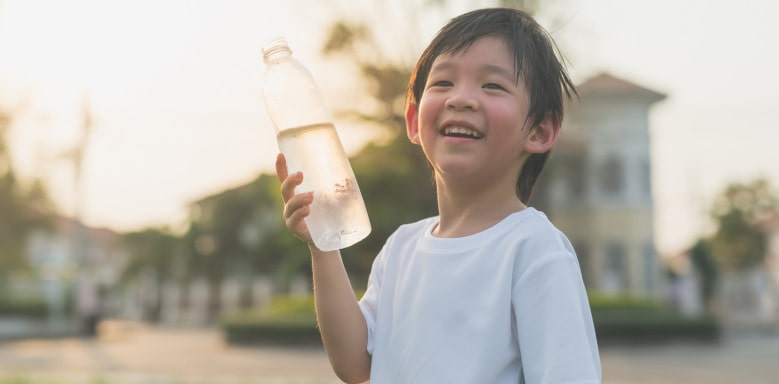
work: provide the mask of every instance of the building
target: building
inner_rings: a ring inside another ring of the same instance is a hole
[[[765,217],[758,221],[757,226],[762,230],[766,237],[766,254],[763,266],[769,278],[772,282],[776,292],[777,300],[777,309],[779,310],[779,207]],[[777,311],[777,318],[779,318],[779,311]]]
[[[127,257],[119,248],[119,235],[110,229],[88,227],[73,219],[64,217],[55,217],[51,227],[35,229],[27,239],[27,257],[33,273],[14,285],[14,296],[35,300],[42,300],[46,305],[49,319],[45,326],[59,329],[69,329],[87,318],[94,319],[118,309],[120,302],[116,285]]]
[[[562,135],[547,168],[540,178],[537,196],[538,204],[572,241],[579,257],[585,283],[589,289],[608,293],[655,297],[660,295],[661,273],[653,235],[654,229],[649,124],[649,114],[651,106],[664,99],[665,95],[608,74],[599,74],[578,86],[580,100],[567,105]]]

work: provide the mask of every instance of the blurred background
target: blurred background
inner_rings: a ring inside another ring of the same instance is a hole
[[[569,0],[482,1],[452,0],[255,2],[247,0],[197,1],[0,0],[0,383],[77,382],[226,382],[321,383],[338,382],[329,370],[314,323],[308,254],[300,242],[285,231],[273,162],[279,149],[261,98],[261,43],[276,35],[285,35],[297,58],[308,66],[327,98],[364,195],[373,226],[370,237],[342,253],[358,296],[364,288],[373,258],[397,225],[436,214],[431,175],[418,148],[406,142],[403,121],[405,86],[416,59],[437,30],[452,17],[477,7],[505,5],[529,10],[550,33],[565,56],[581,97],[567,105],[563,137],[538,185],[534,201],[570,237],[577,251],[596,320],[606,383],[768,383],[778,373],[771,358],[779,355],[779,134],[777,124],[779,69],[779,26],[772,19],[779,7],[771,1]]]

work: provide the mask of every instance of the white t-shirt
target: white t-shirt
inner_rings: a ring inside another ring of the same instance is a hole
[[[370,384],[437,383],[514,383],[601,383],[600,362],[591,314],[577,259],[569,240],[541,213],[531,207],[510,215],[486,231],[462,238],[436,238],[431,233],[439,219],[435,217],[402,226],[389,238],[373,264],[367,290],[359,303],[369,328],[368,352],[372,355]]]

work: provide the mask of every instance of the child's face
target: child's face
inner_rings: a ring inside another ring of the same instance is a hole
[[[421,145],[426,156],[436,170],[437,177],[465,177],[470,182],[498,182],[497,178],[513,186],[521,168],[525,154],[523,149],[527,142],[529,129],[525,126],[528,110],[528,95],[523,79],[516,74],[514,58],[503,39],[495,37],[486,37],[478,40],[465,51],[442,55],[435,59],[417,108],[410,107],[407,114],[408,137],[414,142]]]

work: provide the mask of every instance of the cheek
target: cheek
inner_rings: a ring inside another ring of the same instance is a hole
[[[439,113],[440,108],[438,108],[437,104],[428,98],[423,98],[420,102],[418,113],[418,121],[420,134],[423,134],[423,132],[435,127],[436,119]]]
[[[526,114],[521,108],[517,108],[517,104],[510,102],[499,102],[488,106],[489,110],[487,113],[491,116],[491,120],[503,127],[507,127],[515,129],[518,131],[522,129]]]

